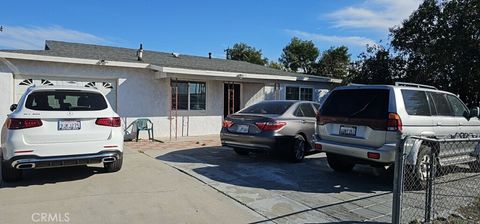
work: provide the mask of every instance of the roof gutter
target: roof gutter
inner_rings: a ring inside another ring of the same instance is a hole
[[[170,74],[179,74],[200,76],[209,77],[213,76],[225,78],[270,80],[293,81],[322,82],[341,83],[342,79],[334,79],[323,77],[302,76],[301,74],[297,75],[277,75],[259,74],[235,72],[230,72],[206,70],[190,69],[169,67],[165,67],[147,63],[114,61],[106,60],[88,59],[64,57],[41,55],[18,53],[0,51],[0,58],[24,60],[34,61],[51,62],[76,64],[89,65],[109,66],[114,67],[149,69],[155,71],[155,78],[166,78]]]
[[[89,65],[97,65],[117,67],[140,68],[147,68],[151,64],[143,63],[124,62],[116,61],[99,60],[93,59],[70,58],[68,57],[48,56],[44,55],[26,54],[19,53],[5,52],[0,51],[0,58],[12,59],[27,60],[33,61],[52,62]]]
[[[298,77],[292,76],[285,76],[273,75],[259,74],[247,73],[231,72],[217,71],[205,70],[189,69],[169,67],[164,67],[155,65],[151,65],[148,67],[159,72],[157,78],[166,78],[170,74],[190,75],[210,77],[214,76],[217,77],[227,78],[248,79],[274,80],[291,81],[296,81]]]

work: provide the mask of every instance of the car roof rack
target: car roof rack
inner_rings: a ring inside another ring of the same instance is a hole
[[[414,87],[421,88],[432,89],[437,90],[437,88],[433,86],[426,85],[414,83],[400,82],[395,82],[395,86],[399,86]]]

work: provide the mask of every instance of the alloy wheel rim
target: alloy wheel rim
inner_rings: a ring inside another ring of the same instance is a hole
[[[297,159],[301,159],[303,157],[304,145],[304,141],[299,140],[297,143],[296,157]]]

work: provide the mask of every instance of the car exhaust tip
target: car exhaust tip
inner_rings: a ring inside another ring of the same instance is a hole
[[[105,157],[107,158],[103,158],[102,161],[104,163],[108,163],[117,161],[116,160],[116,158],[114,157]]]
[[[33,169],[35,168],[35,164],[33,163],[22,163],[24,164],[19,164],[14,168],[19,169]]]

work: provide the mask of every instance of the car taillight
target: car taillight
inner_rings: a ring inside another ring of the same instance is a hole
[[[28,128],[39,127],[43,125],[42,121],[39,119],[21,119],[11,118],[7,120],[7,128],[10,129],[24,129]]]
[[[96,124],[102,126],[116,127],[120,127],[121,125],[121,121],[120,117],[112,117],[108,118],[98,118],[95,123]]]
[[[278,130],[282,128],[286,125],[286,122],[281,122],[271,121],[269,122],[256,122],[256,126],[261,130],[264,131],[273,131]]]
[[[233,121],[228,120],[224,120],[223,123],[223,127],[225,128],[229,128],[233,125]]]
[[[387,131],[402,131],[402,123],[401,119],[399,115],[395,113],[390,113],[388,114],[387,127]]]

